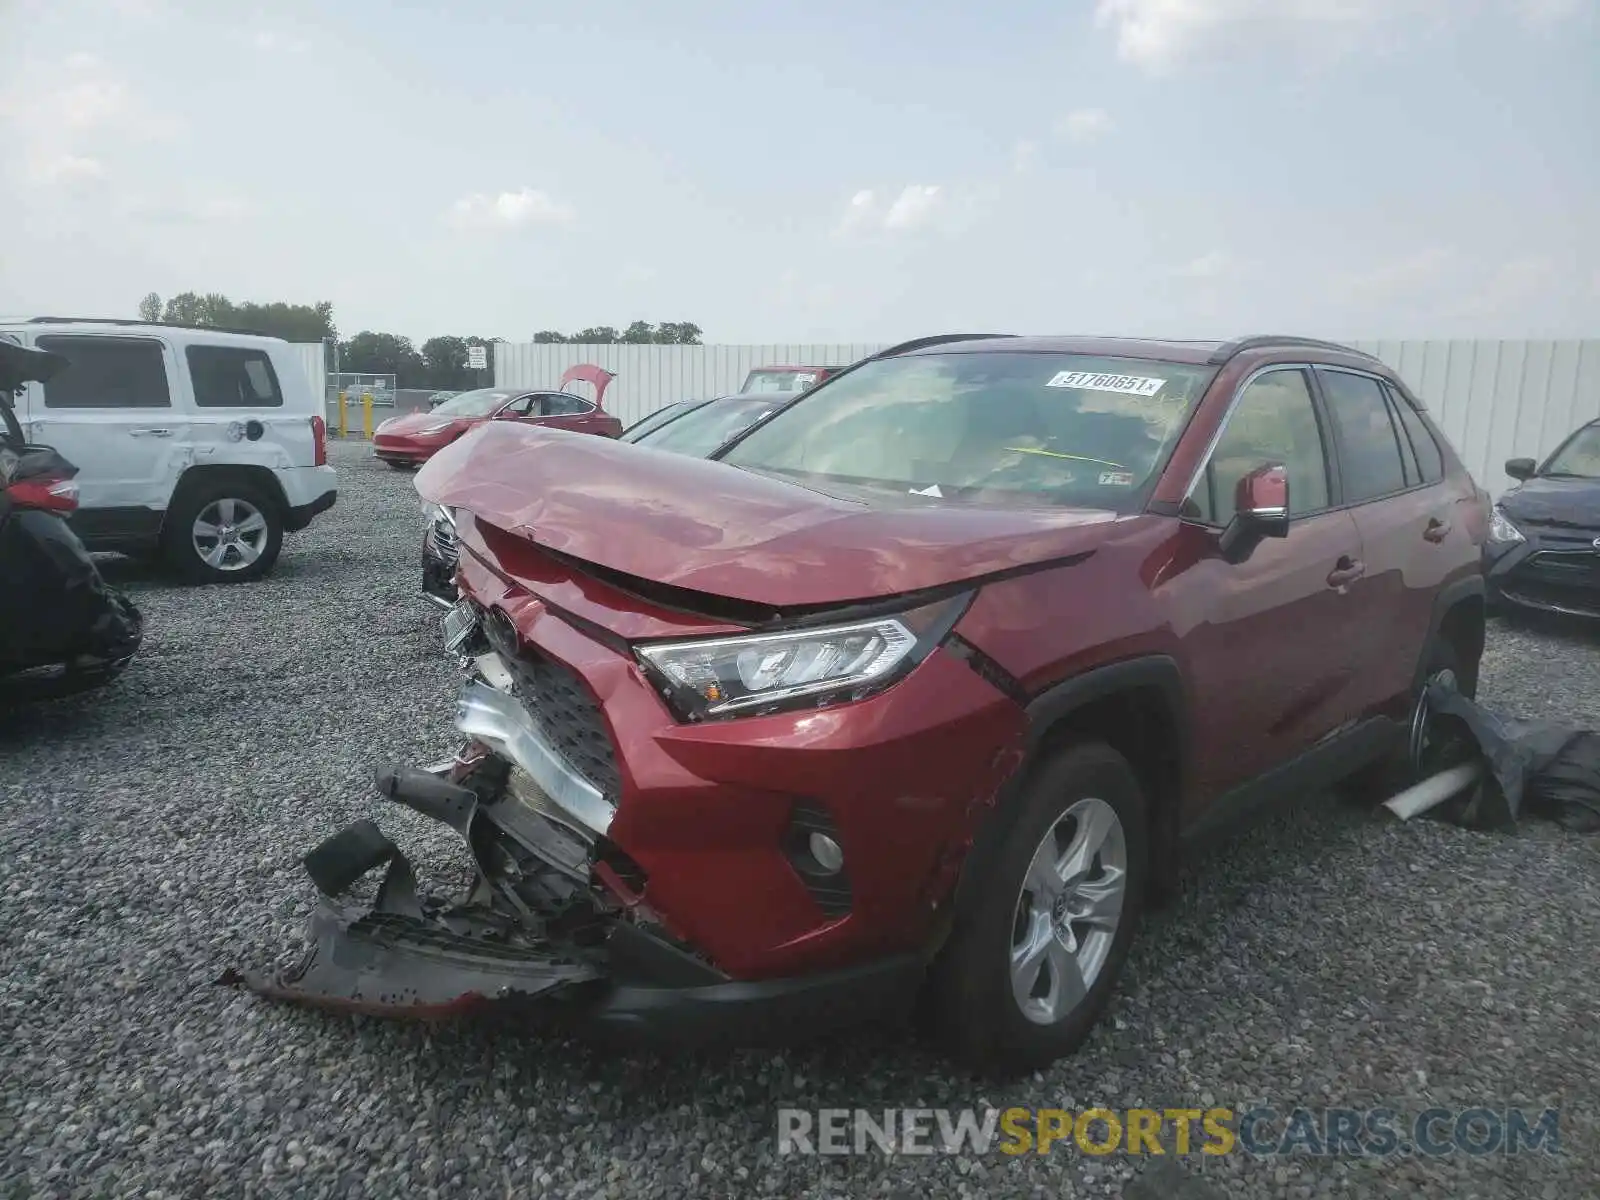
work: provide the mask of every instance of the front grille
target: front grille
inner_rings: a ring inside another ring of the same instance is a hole
[[[1582,551],[1565,551],[1541,550],[1532,555],[1516,569],[1515,574],[1526,579],[1557,586],[1587,589],[1600,589],[1600,553],[1590,548]]]
[[[620,777],[613,744],[599,704],[575,672],[529,646],[522,645],[508,617],[497,609],[484,614],[483,629],[488,640],[512,674],[514,693],[536,722],[545,738],[577,772],[602,792],[613,805],[620,799]]]
[[[431,553],[437,559],[452,569],[457,565],[459,551],[455,529],[444,518],[439,518],[431,525],[428,536]]]
[[[1595,552],[1594,542],[1600,535],[1600,527],[1587,528],[1571,524],[1523,518],[1516,521],[1527,533],[1535,537],[1542,550],[1557,551]]]

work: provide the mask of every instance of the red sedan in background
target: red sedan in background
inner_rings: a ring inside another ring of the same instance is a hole
[[[616,374],[589,363],[571,367],[562,377],[556,390],[489,388],[464,392],[428,411],[411,413],[382,422],[373,433],[374,455],[396,469],[410,469],[421,465],[443,448],[486,420],[511,420],[615,438],[622,432],[622,422],[602,408],[603,394]],[[593,402],[565,390],[574,381],[588,382],[596,389]]]

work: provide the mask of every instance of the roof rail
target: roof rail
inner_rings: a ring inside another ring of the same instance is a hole
[[[272,337],[277,336],[256,330],[234,327],[203,325],[161,321],[147,321],[135,319],[82,317],[70,316],[37,316],[28,318],[28,324],[91,324],[115,326],[135,326],[180,329],[204,332],[223,333],[260,337]]]
[[[873,358],[886,358],[937,345],[972,340],[1016,337],[1013,334],[979,333],[932,335],[914,339],[893,345],[871,356]]]
[[[1289,335],[1255,335],[1223,342],[1209,357],[1208,364],[1215,365],[1223,363],[1242,352],[1257,349],[1300,346],[1346,353],[1373,360],[1373,355],[1349,346],[1325,340]]]

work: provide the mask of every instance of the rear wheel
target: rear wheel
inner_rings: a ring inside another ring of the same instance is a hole
[[[1383,758],[1361,769],[1343,781],[1339,788],[1352,800],[1381,802],[1455,761],[1459,755],[1458,739],[1443,737],[1436,722],[1422,722],[1428,730],[1418,731],[1414,707],[1413,718],[1407,725],[1407,739]],[[1449,638],[1435,634],[1425,655],[1422,673],[1423,687],[1441,677],[1449,679],[1462,694],[1472,699],[1476,694],[1477,663],[1466,663]],[[1420,706],[1420,692],[1414,699]]]
[[[186,577],[197,583],[234,583],[257,579],[269,572],[278,558],[284,533],[281,507],[257,486],[243,480],[221,479],[203,482],[181,493],[168,513],[164,531],[164,549],[169,562]]]
[[[392,469],[400,471],[411,471],[416,469],[416,464],[392,460],[384,460],[388,466]]]
[[[1010,1072],[1032,1070],[1072,1052],[1091,1030],[1110,998],[1141,916],[1147,857],[1146,804],[1137,778],[1122,755],[1100,742],[1085,742],[1065,748],[1034,772],[1021,798],[1021,808],[985,875],[959,904],[952,934],[933,973],[931,1000],[940,1035],[953,1053],[972,1067]]]

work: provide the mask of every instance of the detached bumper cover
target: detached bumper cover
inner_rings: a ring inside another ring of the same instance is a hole
[[[906,1010],[923,976],[924,963],[915,956],[898,956],[853,969],[778,980],[739,982],[621,917],[581,945],[558,932],[558,916],[527,911],[512,915],[495,902],[496,886],[481,869],[489,854],[472,792],[442,782],[430,796],[402,795],[417,772],[380,772],[380,785],[393,796],[461,833],[481,866],[474,885],[463,902],[447,903],[418,894],[414,869],[396,845],[370,820],[356,822],[313,849],[302,861],[323,898],[308,924],[308,947],[292,968],[270,973],[229,969],[217,982],[265,996],[334,1011],[417,1018],[442,1018],[484,1008],[518,1006],[555,1024],[624,1044],[685,1047],[789,1043]],[[365,907],[340,899],[359,879],[381,866],[384,871],[375,899]]]
[[[308,923],[308,950],[291,969],[270,975],[230,970],[219,981],[273,997],[340,1011],[419,1017],[450,1015],[492,1001],[531,999],[599,980],[600,972],[549,947],[508,938],[509,931],[486,906],[472,909],[419,898],[411,863],[372,821],[358,821],[306,854],[304,864],[325,898]],[[382,864],[387,867],[375,901],[365,910],[338,902],[337,897],[369,870]]]

